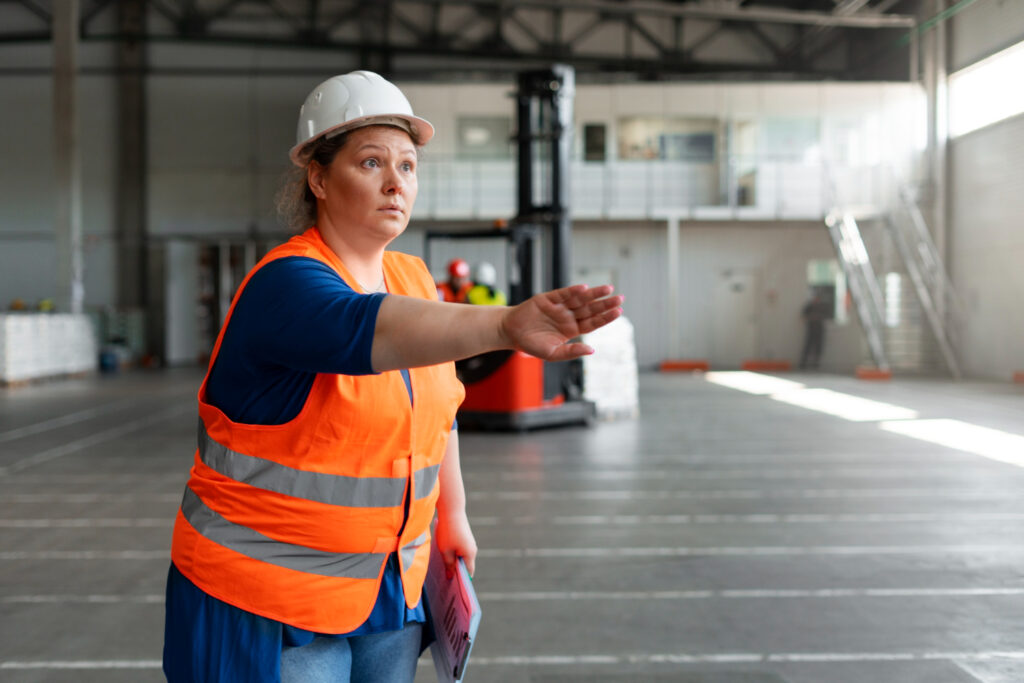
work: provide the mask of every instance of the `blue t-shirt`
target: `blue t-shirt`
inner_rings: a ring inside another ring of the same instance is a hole
[[[206,401],[220,409],[232,421],[249,424],[284,424],[299,415],[318,372],[357,375],[373,374],[371,351],[376,318],[385,294],[362,294],[353,290],[328,265],[308,257],[282,257],[263,266],[250,279],[234,309],[206,386]],[[426,621],[422,600],[413,610],[406,606],[396,553],[387,562],[376,604],[366,622],[348,634],[316,634],[241,610],[204,593],[171,565],[167,589],[167,616],[164,665],[169,680],[193,680],[194,666],[222,667],[211,674],[230,674],[232,680],[259,680],[244,673],[251,668],[261,676],[279,669],[281,646],[305,645],[317,635],[347,637],[401,629],[405,623]],[[412,394],[408,370],[401,370],[411,400]]]

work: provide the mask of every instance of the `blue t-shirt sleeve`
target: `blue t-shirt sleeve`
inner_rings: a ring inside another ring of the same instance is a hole
[[[376,319],[384,294],[365,295],[355,292],[327,265],[307,257],[287,257],[265,264],[251,277],[234,308],[206,387],[206,400],[235,421],[250,424],[283,424],[299,413],[317,373],[359,375],[372,374],[371,353]]]
[[[298,371],[355,375],[372,374],[371,352],[375,322],[384,294],[365,295],[355,291],[329,266],[311,258],[289,257],[270,262],[253,275],[233,312],[231,324],[253,362],[286,367]]]

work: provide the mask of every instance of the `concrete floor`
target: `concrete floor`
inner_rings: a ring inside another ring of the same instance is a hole
[[[463,460],[471,513],[481,550],[476,581],[485,617],[466,680],[541,683],[679,681],[687,683],[1024,682],[1024,468],[882,430],[876,421],[857,422],[707,382],[701,375],[642,375],[640,419],[524,434],[462,434]],[[98,376],[0,391],[0,681],[158,681],[170,529],[194,449],[196,370]],[[1024,435],[1024,387],[902,379],[876,384],[830,375],[792,374],[787,379],[918,410],[921,418],[953,418]],[[422,659],[418,681],[434,681],[428,655]]]

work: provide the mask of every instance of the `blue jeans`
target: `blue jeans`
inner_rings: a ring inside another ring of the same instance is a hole
[[[409,623],[402,630],[342,638],[317,637],[309,644],[297,647],[284,647],[281,656],[281,683],[410,683],[414,680],[421,642],[422,623]]]

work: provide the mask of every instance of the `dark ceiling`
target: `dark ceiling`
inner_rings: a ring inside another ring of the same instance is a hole
[[[495,78],[538,65],[560,62],[574,65],[580,80],[759,79],[788,80],[906,80],[910,74],[910,57],[920,25],[918,0],[222,0],[82,0],[78,3],[81,40],[139,44],[176,43],[273,47],[347,53],[360,65],[400,79]],[[0,0],[0,43],[49,41],[54,3],[41,0]],[[260,66],[260,71],[302,71],[293,59],[288,67]]]

